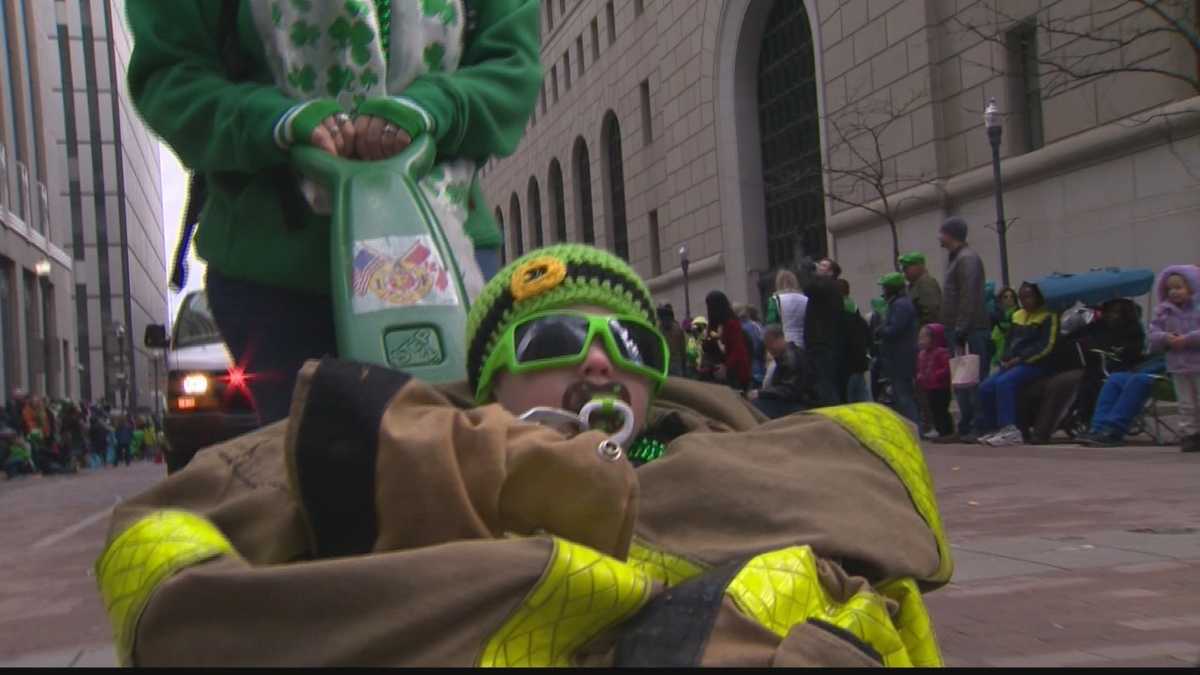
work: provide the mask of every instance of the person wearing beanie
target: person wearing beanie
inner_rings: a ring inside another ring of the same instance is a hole
[[[948,583],[954,566],[929,473],[911,430],[894,412],[870,403],[798,413],[768,423],[745,399],[726,387],[667,377],[666,351],[647,287],[624,261],[592,247],[565,244],[532,251],[506,266],[486,285],[468,317],[468,382],[434,386],[387,368],[327,358],[308,362],[300,374],[290,419],[200,452],[187,467],[115,508],[107,545],[94,568],[122,664],[133,665],[539,666],[937,666],[943,663],[921,595]]]
[[[920,423],[915,390],[918,326],[916,310],[912,302],[905,294],[905,279],[902,274],[894,272],[881,277],[879,282],[888,305],[885,321],[880,330],[880,356],[884,376],[891,381],[893,392],[893,408],[916,424]]]
[[[941,323],[945,326],[948,340],[959,355],[967,351],[980,357],[979,382],[987,377],[990,358],[990,323],[985,295],[985,268],[978,254],[967,245],[968,224],[961,217],[953,216],[943,222],[939,230],[939,244],[949,252],[942,287]],[[976,409],[976,387],[959,387],[954,390],[961,414],[958,429],[959,434],[971,437]],[[948,442],[955,439],[938,439]]]

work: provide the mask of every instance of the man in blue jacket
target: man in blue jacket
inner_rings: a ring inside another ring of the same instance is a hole
[[[882,277],[879,282],[888,305],[885,322],[880,330],[880,357],[884,374],[892,383],[894,398],[893,407],[898,412],[919,425],[919,415],[917,406],[914,381],[916,372],[918,327],[918,318],[916,308],[905,292],[905,279],[902,274],[893,272]]]

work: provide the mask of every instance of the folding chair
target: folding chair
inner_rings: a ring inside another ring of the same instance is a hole
[[[1181,436],[1177,427],[1168,423],[1160,407],[1159,403],[1173,403],[1177,401],[1176,394],[1171,379],[1167,375],[1150,375],[1155,380],[1150,399],[1131,425],[1130,435],[1137,435],[1144,434],[1150,437],[1156,445],[1171,445],[1177,443]]]

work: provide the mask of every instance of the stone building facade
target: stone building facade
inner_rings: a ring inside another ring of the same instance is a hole
[[[5,385],[58,396],[154,407],[155,357],[141,347],[145,325],[166,322],[167,303],[158,143],[143,125],[129,102],[124,76],[132,45],[121,0],[13,0],[3,3],[5,76],[0,112],[7,165],[7,194],[0,185],[0,213],[6,226],[0,236],[0,319],[4,327]],[[27,359],[21,333],[42,315],[52,318],[36,336],[44,342],[44,357]],[[40,311],[20,312],[4,306],[25,304],[21,292],[40,286],[46,299]],[[51,262],[51,273],[38,283],[21,285],[17,267],[28,277],[35,258]],[[4,297],[6,279],[11,297]]]
[[[514,155],[489,162],[483,169],[485,192],[506,233],[506,254],[562,239],[594,242],[628,257],[661,301],[700,314],[708,290],[723,289],[733,301],[763,302],[775,270],[804,257],[835,256],[860,305],[877,292],[874,279],[891,268],[893,251],[924,250],[937,276],[945,260],[937,248],[936,228],[948,214],[963,215],[971,225],[970,241],[983,257],[990,278],[1000,279],[990,146],[981,114],[992,96],[1005,112],[1001,151],[1011,280],[1052,272],[1077,272],[1106,265],[1153,266],[1200,260],[1200,97],[1188,79],[1200,80],[1195,51],[1168,34],[1125,42],[1094,57],[1091,68],[1115,71],[1101,77],[1067,77],[1045,65],[1056,60],[1079,64],[1080,43],[1063,39],[1070,32],[1108,36],[1160,25],[1146,12],[1129,13],[1114,0],[704,0],[547,0],[542,3],[543,91],[525,137]],[[679,250],[685,245],[690,262],[689,302],[685,300]],[[1174,2],[1186,26],[1195,23],[1195,2]],[[1182,79],[1128,71],[1145,67],[1178,71]],[[877,144],[854,132],[868,126],[879,132]],[[883,213],[896,222],[897,246]]]

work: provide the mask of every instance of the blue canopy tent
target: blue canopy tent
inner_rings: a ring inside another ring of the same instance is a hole
[[[1112,299],[1137,297],[1150,293],[1156,277],[1152,270],[1143,268],[1126,269],[1111,267],[1096,269],[1078,274],[1066,274],[1056,273],[1030,280],[1038,286],[1042,293],[1049,309],[1059,312],[1067,310],[1078,302],[1087,305],[1098,305]]]

